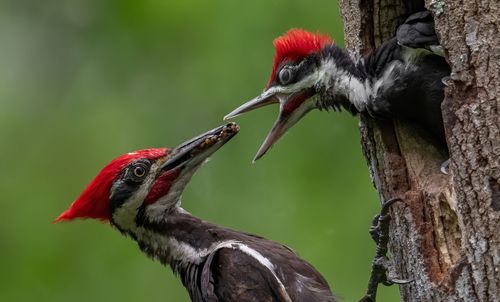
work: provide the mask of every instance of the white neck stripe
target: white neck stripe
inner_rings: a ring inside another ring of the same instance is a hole
[[[152,249],[155,255],[163,255],[167,256],[167,261],[171,263],[176,262],[184,266],[191,263],[196,264],[200,264],[208,256],[224,248],[239,250],[245,254],[253,258],[270,272],[279,286],[279,291],[284,297],[286,302],[292,302],[292,301],[283,283],[276,274],[275,270],[275,266],[271,261],[256,250],[241,242],[236,240],[229,240],[213,243],[209,248],[197,248],[184,242],[181,242],[174,238],[170,237],[166,237],[156,233],[150,232],[141,227],[137,227],[136,232],[137,240],[146,244]]]

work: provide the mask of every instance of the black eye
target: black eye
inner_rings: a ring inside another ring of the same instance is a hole
[[[140,166],[136,166],[136,168],[135,166],[133,170],[134,176],[135,176],[139,178],[140,178],[144,177],[146,173],[146,169],[144,167]]]
[[[146,177],[149,170],[149,165],[144,162],[137,162],[133,164],[132,164],[128,170],[130,172],[126,174],[130,175],[127,178],[135,182],[139,182],[143,180]]]
[[[279,73],[279,81],[281,85],[287,85],[292,79],[292,70],[288,67],[286,66],[282,68]]]

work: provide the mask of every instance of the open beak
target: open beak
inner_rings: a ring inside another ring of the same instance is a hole
[[[270,104],[279,103],[280,105],[280,111],[277,119],[254,158],[253,161],[254,162],[261,158],[279,139],[283,134],[303,117],[308,112],[315,107],[312,102],[307,102],[305,101],[313,95],[312,91],[308,89],[297,91],[298,92],[287,93],[280,91],[279,87],[271,87],[255,98],[242,105],[231,112],[224,117],[224,120],[231,119],[241,114]]]
[[[239,126],[235,123],[228,123],[228,124],[215,128],[189,140],[181,144],[170,151],[167,159],[160,168],[165,171],[180,168],[185,166],[189,169],[198,167],[201,163],[237,134],[239,130]]]

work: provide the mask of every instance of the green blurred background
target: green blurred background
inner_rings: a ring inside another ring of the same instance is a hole
[[[103,1],[99,0],[41,1],[1,1],[0,8],[0,167],[0,301],[188,301],[188,296],[178,279],[167,269],[143,256],[134,242],[121,236],[109,226],[94,221],[54,224],[50,222],[71,203],[104,165],[117,155],[145,147],[173,146],[192,136],[222,123],[221,117],[243,102],[257,95],[268,80],[274,53],[271,41],[291,27],[300,27],[332,34],[338,44],[342,44],[342,25],[336,1]],[[363,295],[369,275],[374,246],[367,232],[371,219],[378,209],[378,203],[360,147],[357,120],[346,114],[312,112],[255,165],[250,162],[277,115],[276,106],[253,112],[237,119],[241,126],[241,133],[217,154],[193,179],[183,196],[183,206],[194,214],[221,225],[262,235],[290,246],[322,272],[335,292],[346,301],[355,301]],[[398,301],[397,287],[381,289],[379,301]]]

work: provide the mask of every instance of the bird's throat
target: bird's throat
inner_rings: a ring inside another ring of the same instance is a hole
[[[217,226],[210,224],[195,217],[185,211],[182,208],[178,207],[167,214],[161,219],[155,218],[154,222],[145,217],[137,216],[135,226],[129,230],[121,231],[132,238],[138,243],[139,247],[147,256],[160,262],[164,265],[169,265],[175,272],[179,273],[187,267],[191,265],[197,265],[203,262],[207,256],[212,252],[221,244],[230,240],[226,238],[214,238],[209,230],[218,228]]]

